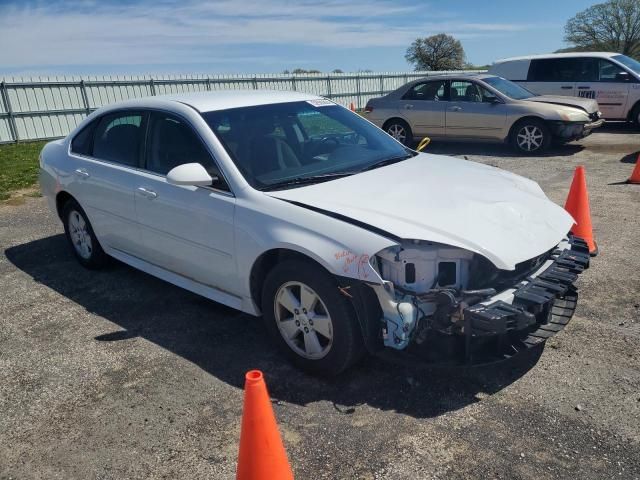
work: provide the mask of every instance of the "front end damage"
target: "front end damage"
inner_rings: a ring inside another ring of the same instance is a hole
[[[589,266],[589,254],[587,244],[581,239],[570,236],[561,241],[555,248],[520,264],[513,271],[499,270],[483,257],[465,250],[421,241],[408,242],[383,250],[371,262],[384,281],[378,285],[370,285],[378,299],[382,312],[383,326],[378,331],[387,352],[392,349],[427,363],[479,364],[501,360],[541,343],[562,329],[572,317],[577,302],[577,291],[573,285],[579,274]]]

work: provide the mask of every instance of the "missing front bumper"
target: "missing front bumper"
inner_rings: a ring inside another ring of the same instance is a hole
[[[589,267],[590,258],[586,242],[576,237],[571,237],[553,253],[545,265],[510,289],[463,310],[464,327],[460,333],[454,334],[432,331],[423,342],[410,344],[403,352],[390,352],[386,348],[382,355],[397,359],[402,358],[413,363],[474,365],[491,363],[507,359],[523,351],[539,345],[563,329],[571,320],[577,304],[578,294],[574,284],[579,274]]]

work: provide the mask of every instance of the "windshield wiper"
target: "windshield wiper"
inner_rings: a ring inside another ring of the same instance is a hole
[[[259,190],[268,191],[290,186],[303,185],[312,184],[352,175],[357,172],[348,171],[350,172],[336,172],[316,175],[301,177],[296,177],[288,179],[275,183],[264,186]]]
[[[365,167],[358,172],[368,171],[402,161],[415,156],[413,153],[408,153],[408,154],[400,156],[388,158],[379,161]]]

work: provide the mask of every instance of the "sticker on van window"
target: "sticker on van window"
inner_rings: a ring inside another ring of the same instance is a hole
[[[336,104],[335,103],[329,100],[325,99],[316,99],[314,100],[307,100],[307,103],[315,107],[333,106]]]

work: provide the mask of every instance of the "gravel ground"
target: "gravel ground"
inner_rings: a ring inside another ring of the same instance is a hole
[[[575,479],[640,478],[640,185],[621,184],[631,173],[640,137],[629,128],[608,128],[576,144],[556,148],[543,158],[518,158],[502,146],[435,144],[428,147],[431,152],[463,156],[534,178],[555,202],[563,204],[575,166],[586,165],[594,226],[601,253],[579,281],[580,299],[577,313],[567,328],[540,349],[497,366],[471,369],[411,369],[370,358],[338,379],[328,381],[306,376],[286,364],[271,347],[260,322],[117,263],[102,272],[87,272],[73,260],[62,235],[62,229],[41,198],[27,198],[24,205],[0,207],[0,465],[0,479],[234,478],[242,403],[243,372],[255,367],[264,370],[292,466],[298,479],[555,478]]]

